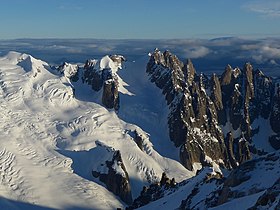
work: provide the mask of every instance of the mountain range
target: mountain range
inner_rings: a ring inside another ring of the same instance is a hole
[[[122,55],[106,55],[99,59],[87,59],[84,64],[72,64],[65,62],[58,66],[54,66],[28,55],[12,51],[0,58],[0,183],[0,208],[7,209],[166,209],[280,209],[280,152],[280,95],[279,78],[270,77],[247,62],[242,68],[227,66],[222,74],[209,75],[197,72],[191,60],[182,61],[170,52],[156,49],[148,55],[134,60],[128,60]]]

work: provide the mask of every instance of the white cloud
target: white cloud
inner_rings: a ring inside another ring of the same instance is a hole
[[[280,58],[280,48],[277,48],[269,46],[263,46],[261,50],[263,54],[264,54],[270,58]]]
[[[263,55],[252,55],[252,57],[255,61],[256,63],[261,64],[267,61],[266,57],[265,59]]]
[[[276,61],[272,59],[271,61],[270,59],[270,64],[277,66],[279,66],[279,65]]]
[[[253,44],[244,44],[243,46],[242,44],[240,48],[243,50],[258,50],[259,49],[259,45]]]
[[[64,4],[59,6],[58,8],[61,10],[80,10],[84,9],[81,5],[73,4],[67,3],[69,4]]]
[[[197,46],[195,47],[189,48],[184,50],[184,51],[186,55],[186,57],[191,58],[200,58],[205,56],[211,52],[211,50],[210,49],[203,46]]]
[[[178,56],[180,59],[191,58],[196,62],[195,58],[200,60],[196,63],[197,67],[200,71],[222,71],[227,63],[233,66],[242,66],[246,61],[251,62],[257,68],[269,70],[271,73],[279,75],[280,69],[280,38],[254,39],[228,38],[220,38],[212,40],[162,40],[96,40],[92,39],[70,40],[53,39],[49,40],[16,40],[0,41],[0,51],[2,55],[11,50],[27,53],[53,64],[59,64],[64,61],[77,62],[81,63],[90,58],[100,58],[107,54],[122,54],[130,60],[135,60],[147,54],[157,47],[162,51],[167,49]]]
[[[76,54],[81,53],[83,52],[82,49],[69,48],[65,50],[67,53],[78,53]]]
[[[269,62],[272,64],[277,64],[276,60],[280,60],[280,48],[276,46],[277,47],[273,47],[268,45],[256,45],[256,49],[250,52],[252,58],[259,64],[266,63],[264,62]]]
[[[248,10],[259,14],[265,17],[267,17],[280,18],[280,1],[278,0],[268,0],[262,1],[259,0],[255,1],[251,1],[251,2],[244,5],[244,7]]]

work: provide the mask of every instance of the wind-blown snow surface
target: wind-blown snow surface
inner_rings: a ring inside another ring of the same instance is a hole
[[[116,196],[107,190],[102,183],[92,177],[91,170],[97,168],[106,156],[106,147],[121,151],[122,158],[130,178],[133,199],[138,196],[143,186],[150,181],[159,180],[163,171],[174,178],[179,182],[194,175],[186,169],[176,160],[175,155],[167,152],[167,139],[159,139],[164,135],[157,135],[162,131],[154,128],[149,130],[145,123],[151,120],[150,125],[157,118],[156,107],[152,107],[152,103],[142,107],[137,107],[137,102],[130,107],[132,97],[140,102],[145,99],[138,88],[142,83],[135,85],[128,82],[137,81],[138,74],[133,74],[137,71],[145,72],[142,66],[131,63],[123,70],[127,76],[123,78],[132,88],[121,96],[121,109],[118,116],[114,111],[106,109],[98,103],[98,97],[101,93],[95,93],[86,84],[79,84],[75,90],[75,97],[69,79],[55,70],[52,70],[48,64],[29,55],[12,52],[0,59],[0,194],[0,209],[47,209],[51,208],[58,209],[115,209],[126,205]],[[155,149],[147,137],[145,141],[146,146],[144,152],[139,149],[130,134],[134,129],[144,134],[151,132],[151,139],[155,141]],[[101,64],[105,68],[113,64],[104,59]],[[148,91],[158,91],[156,87],[148,86]],[[163,106],[163,100],[154,104]],[[164,142],[161,146],[160,140]],[[160,130],[164,126],[159,126]]]

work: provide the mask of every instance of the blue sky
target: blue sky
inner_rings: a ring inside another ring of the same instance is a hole
[[[0,10],[0,39],[29,38],[90,38],[113,39],[160,39],[209,38],[225,36],[254,37],[267,37],[280,35],[280,0],[274,0],[172,0],[59,0],[0,0],[1,5]]]

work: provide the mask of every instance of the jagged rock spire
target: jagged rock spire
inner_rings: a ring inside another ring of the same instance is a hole
[[[186,83],[187,81],[188,85],[191,85],[195,77],[196,73],[196,71],[192,62],[191,59],[187,59],[186,63],[184,65],[183,69],[182,69],[185,75]]]

